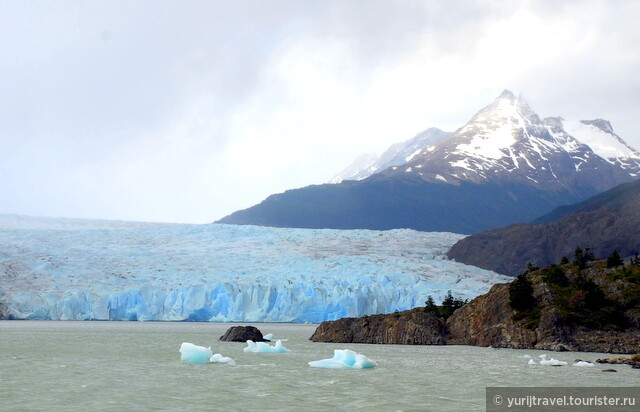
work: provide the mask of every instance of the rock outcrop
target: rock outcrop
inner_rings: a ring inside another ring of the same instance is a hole
[[[263,335],[259,329],[255,327],[251,326],[233,326],[228,329],[223,336],[220,337],[219,341],[246,342],[247,340],[251,340],[255,342],[268,342],[268,340],[264,339]]]
[[[311,337],[310,340],[317,342],[357,343],[395,344],[418,345],[441,345],[446,343],[446,327],[442,318],[438,318],[431,313],[425,312],[421,307],[411,310],[385,315],[380,314],[355,318],[345,318],[334,321],[328,321],[322,322]]]
[[[607,330],[595,330],[580,326],[566,325],[557,306],[553,302],[553,292],[547,284],[535,284],[534,292],[540,308],[540,319],[537,327],[527,327],[525,320],[517,320],[516,313],[509,305],[509,284],[495,284],[488,293],[475,299],[456,311],[447,321],[447,344],[454,344],[501,348],[532,349],[563,351],[597,352],[627,354],[640,352],[640,331],[633,329],[625,331]]]
[[[536,342],[536,332],[515,325],[511,320],[513,311],[509,305],[509,284],[497,284],[492,287],[488,293],[475,299],[456,311],[447,321],[448,332],[447,343],[451,344],[468,345],[503,348],[507,347],[514,348],[532,348]]]
[[[640,369],[640,355],[637,354],[630,357],[621,357],[613,358],[597,359],[595,362],[605,364],[626,364],[631,365],[632,368],[636,369]]]

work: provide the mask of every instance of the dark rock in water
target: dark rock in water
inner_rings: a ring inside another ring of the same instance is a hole
[[[443,320],[420,308],[385,315],[381,314],[357,318],[345,318],[334,321],[326,321],[320,324],[309,340],[317,342],[387,344],[430,345],[442,345],[446,343],[446,328]]]
[[[618,372],[614,369],[605,369],[603,370],[601,371],[603,372]]]
[[[219,341],[244,342],[248,341],[246,340],[251,340],[255,342],[268,342],[268,340],[264,339],[263,335],[259,329],[255,327],[251,326],[233,326],[226,331],[224,335],[220,337]]]

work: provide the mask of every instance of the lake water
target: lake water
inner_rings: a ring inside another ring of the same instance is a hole
[[[415,346],[312,343],[308,340],[316,325],[288,324],[255,324],[264,334],[273,333],[276,338],[289,338],[284,344],[293,352],[285,354],[243,353],[244,344],[217,341],[231,324],[212,323],[98,322],[0,321],[0,410],[7,411],[150,411],[317,411],[340,410],[397,411],[460,411],[485,410],[485,386],[637,386],[640,373],[626,365],[614,365],[619,373],[601,373],[611,365],[598,365],[589,368],[529,366],[522,355],[529,354],[535,358],[543,352],[570,363],[577,358],[593,361],[607,355],[591,353],[563,353],[454,346]],[[312,369],[306,362],[332,357],[334,349],[348,348],[364,354],[378,364],[378,368],[363,370]],[[193,365],[180,361],[179,347],[182,341],[212,347],[213,351],[235,359],[237,366],[222,364]]]

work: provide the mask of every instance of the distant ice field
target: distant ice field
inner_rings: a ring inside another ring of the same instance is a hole
[[[446,259],[444,254],[462,235],[447,233],[429,233],[403,229],[390,231],[291,229],[212,224],[204,225],[160,224],[111,221],[39,218],[0,214],[0,312],[12,319],[90,320],[137,320],[239,322],[318,322],[350,316],[392,312],[423,305],[428,295],[440,301],[448,290],[465,299],[484,293],[495,283],[510,281],[508,277]]]

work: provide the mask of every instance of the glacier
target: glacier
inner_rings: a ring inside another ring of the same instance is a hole
[[[0,319],[173,321],[250,322],[281,322],[314,323],[341,318],[399,311],[423,305],[428,295],[440,302],[449,290],[466,300],[486,292],[493,284],[512,280],[496,273],[448,260],[444,253],[464,235],[449,233],[430,233],[405,229],[385,231],[361,230],[292,229],[214,224],[194,225],[30,217],[0,214]]]

